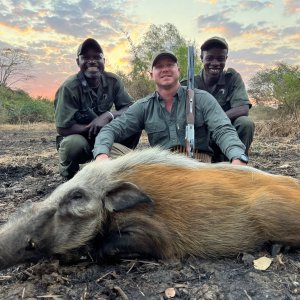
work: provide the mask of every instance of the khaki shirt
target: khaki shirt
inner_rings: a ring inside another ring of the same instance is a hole
[[[230,68],[226,71],[222,72],[218,81],[214,89],[210,92],[206,87],[203,78],[203,70],[199,75],[195,76],[194,81],[194,87],[198,89],[205,90],[214,96],[224,111],[226,111],[232,108],[244,105],[249,105],[250,109],[252,105],[249,100],[244,83],[240,75],[236,70]],[[187,80],[181,82],[182,85],[187,85]]]
[[[123,115],[106,125],[97,136],[93,152],[94,157],[102,153],[109,154],[113,143],[130,136],[143,130],[147,133],[150,145],[153,146],[159,145],[164,149],[168,149],[178,145],[185,146],[186,114],[185,102],[186,98],[186,87],[180,87],[174,97],[173,105],[170,114],[165,108],[164,102],[157,92],[149,95],[133,104]],[[229,159],[239,156],[245,152],[245,147],[239,139],[237,134],[229,119],[213,97],[207,92],[195,89],[195,148],[205,153],[212,155],[212,151],[209,145],[210,132],[212,133],[212,137]]]
[[[101,76],[101,83],[96,91],[89,87],[85,78],[81,72],[70,77],[61,85],[56,93],[54,102],[55,110],[55,119],[56,127],[63,128],[68,128],[75,124],[74,114],[80,110],[92,109],[95,114],[99,116],[105,112],[111,110],[113,105],[117,111],[134,103],[132,99],[125,90],[121,81],[117,75],[109,72],[104,72]]]

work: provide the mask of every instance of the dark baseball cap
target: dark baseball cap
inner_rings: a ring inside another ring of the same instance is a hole
[[[172,51],[161,49],[163,50],[160,50],[153,55],[151,62],[151,69],[152,69],[154,65],[155,65],[159,58],[163,57],[164,56],[170,57],[176,64],[177,62],[177,58],[173,52]]]
[[[87,50],[87,49],[92,48],[100,52],[98,53],[103,53],[103,51],[100,45],[95,39],[89,38],[88,38],[79,46],[77,52],[77,56],[84,54]]]
[[[224,38],[215,36],[216,37],[212,37],[207,40],[202,44],[201,49],[203,51],[207,50],[208,49],[210,45],[215,44],[221,45],[223,48],[228,50],[228,45],[225,39]]]

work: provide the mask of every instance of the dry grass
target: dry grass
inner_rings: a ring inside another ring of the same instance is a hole
[[[296,122],[294,120],[290,120],[278,119],[276,120],[272,119],[274,120],[256,121],[255,124],[255,135],[261,137],[289,137],[298,136],[300,131],[300,125]]]
[[[0,124],[0,130],[13,130],[11,131],[20,130],[30,130],[34,131],[49,130],[55,130],[55,124],[53,123],[28,123],[24,124]]]
[[[283,118],[276,118],[278,119],[260,120],[255,120],[255,136],[264,137],[290,137],[299,135],[300,129],[300,125],[294,119],[287,120]],[[29,123],[25,124],[0,124],[0,130],[12,131],[21,130],[40,131],[53,130],[53,132],[56,132],[54,123]],[[148,144],[148,140],[144,131],[143,133],[140,142],[144,144]]]

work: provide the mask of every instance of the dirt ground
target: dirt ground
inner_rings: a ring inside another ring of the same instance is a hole
[[[123,299],[168,299],[167,292],[175,292],[174,299],[300,299],[300,252],[285,253],[275,257],[270,267],[264,271],[256,270],[253,265],[253,260],[264,256],[271,257],[266,247],[254,253],[241,253],[238,257],[227,259],[212,260],[193,258],[189,258],[182,261],[157,261],[125,260],[117,264],[98,265],[93,262],[87,253],[78,262],[68,263],[56,259],[39,261],[35,264],[23,264],[0,272],[0,299]],[[42,199],[64,181],[58,174],[57,162],[58,158],[55,146],[55,131],[53,125],[45,124],[14,126],[0,125],[0,224],[4,223],[12,212],[22,203],[27,200],[38,201]],[[287,175],[300,178],[300,140],[298,135],[290,138],[270,137],[256,137],[251,152],[251,166],[273,173]]]

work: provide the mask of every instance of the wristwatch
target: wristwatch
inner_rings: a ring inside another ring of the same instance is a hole
[[[247,164],[249,161],[249,159],[247,155],[245,154],[241,154],[240,156],[232,159],[233,161],[233,159],[237,159],[241,161],[242,162]]]

